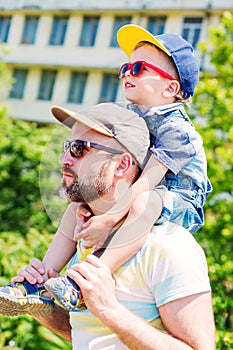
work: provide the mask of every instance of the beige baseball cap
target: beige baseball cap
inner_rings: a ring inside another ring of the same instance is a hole
[[[126,108],[126,104],[108,103],[101,103],[83,111],[77,112],[79,113],[57,106],[51,107],[51,113],[59,122],[70,128],[77,122],[81,123],[87,126],[91,129],[106,136],[114,138],[132,154],[140,166],[143,166],[147,158],[148,149],[150,144],[149,137],[149,132],[146,124],[143,118],[142,118],[136,113]]]

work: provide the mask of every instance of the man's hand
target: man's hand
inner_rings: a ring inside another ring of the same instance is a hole
[[[73,279],[77,283],[81,289],[85,302],[88,308],[97,318],[101,319],[105,311],[106,311],[118,305],[118,302],[115,295],[115,284],[114,280],[111,275],[110,269],[99,259],[93,255],[89,255],[82,263],[72,266],[72,268],[67,271],[67,275]]]
[[[84,206],[86,205],[82,203],[78,203],[78,207],[76,211],[76,225],[74,231],[74,239],[77,240],[80,238],[78,236],[83,229],[85,224],[90,218],[92,214],[90,210],[88,210],[88,207]]]

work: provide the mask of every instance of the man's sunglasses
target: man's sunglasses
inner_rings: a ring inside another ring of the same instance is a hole
[[[165,71],[158,67],[146,62],[147,61],[137,61],[133,63],[125,63],[120,67],[119,71],[118,76],[120,79],[124,78],[127,71],[129,70],[131,75],[134,76],[138,76],[143,73],[144,67],[146,67],[150,68],[156,72],[160,75],[170,80],[177,80],[177,79],[173,77]]]
[[[123,151],[112,148],[95,143],[87,141],[79,140],[70,141],[66,140],[63,144],[63,153],[65,153],[69,150],[72,157],[78,158],[83,156],[83,152],[84,148],[94,148],[96,149],[105,151],[112,154],[123,154]]]

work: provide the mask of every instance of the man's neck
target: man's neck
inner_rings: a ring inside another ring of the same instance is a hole
[[[102,200],[97,200],[90,203],[89,204],[89,205],[91,209],[93,214],[96,215],[100,215],[106,213],[114,204],[113,202],[111,206],[110,203],[105,201],[104,199],[100,199]]]
[[[125,193],[129,188],[129,182],[125,181],[118,181],[116,185],[114,186],[115,190],[110,192],[94,201],[88,204],[92,211],[94,215],[100,215],[105,213],[109,211],[119,200],[119,198],[123,197]]]

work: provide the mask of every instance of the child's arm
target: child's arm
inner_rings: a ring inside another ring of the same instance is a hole
[[[165,193],[163,189],[158,189],[156,190],[144,192],[138,196],[130,208],[128,216],[123,224],[113,237],[104,252],[100,258],[110,269],[112,273],[136,253],[144,244],[153,225],[160,216],[163,208],[164,197]]]
[[[133,203],[134,203],[139,194],[152,189],[161,181],[168,169],[161,163],[157,160],[152,153],[140,177],[129,189],[109,211],[102,215],[95,216],[91,217],[88,221],[84,226],[84,230],[76,237],[79,239],[83,239],[89,243],[89,246],[94,247],[98,249],[102,247],[112,228],[124,217],[125,217]]]
[[[42,264],[36,259],[31,259],[31,265],[24,269],[25,270],[20,270],[19,275],[13,278],[11,282],[22,282],[25,278],[30,283],[41,283],[48,279],[48,271],[52,269],[58,272],[60,272],[64,266],[65,266],[76,251],[77,243],[73,238],[75,229],[77,224],[77,219],[82,221],[82,215],[77,214],[78,209],[80,205],[79,203],[71,203],[67,208],[62,218],[61,222],[57,231],[43,259]]]

